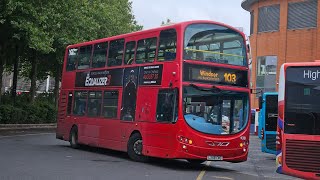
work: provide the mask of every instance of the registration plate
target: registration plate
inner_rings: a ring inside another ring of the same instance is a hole
[[[222,161],[223,160],[223,156],[207,156],[207,160],[212,161]]]

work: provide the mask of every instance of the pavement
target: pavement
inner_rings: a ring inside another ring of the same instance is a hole
[[[147,163],[142,163],[131,161],[128,157],[126,153],[104,149],[84,146],[80,149],[71,149],[68,142],[55,139],[55,134],[48,132],[28,132],[20,134],[0,136],[0,180],[23,179],[49,179],[75,179],[79,180],[96,179],[106,180],[110,179],[121,180],[135,180],[148,179],[171,180],[175,179],[188,180],[236,180],[275,179],[286,180],[297,179],[292,177],[275,173],[275,156],[260,152],[260,140],[255,136],[250,137],[250,145],[248,161],[242,163],[214,162],[206,162],[200,165],[192,165],[183,160],[175,160],[153,159]]]
[[[56,123],[52,123],[50,124],[0,124],[0,136],[7,136],[21,134],[21,135],[24,134],[44,133],[49,132],[54,133],[56,129],[57,126]]]

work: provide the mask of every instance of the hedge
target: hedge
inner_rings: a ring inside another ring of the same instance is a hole
[[[57,110],[54,105],[54,104],[48,101],[37,101],[32,104],[25,102],[23,102],[19,101],[21,102],[15,104],[15,106],[12,105],[12,103],[7,103],[0,105],[0,124],[32,124],[51,123],[55,123],[56,121]]]

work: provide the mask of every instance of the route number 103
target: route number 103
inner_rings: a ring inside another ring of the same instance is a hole
[[[237,74],[229,73],[224,73],[224,76],[225,82],[232,83],[236,83],[237,76],[235,75]]]

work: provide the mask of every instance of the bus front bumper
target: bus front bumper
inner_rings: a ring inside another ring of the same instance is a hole
[[[248,147],[236,148],[232,149],[224,148],[215,147],[217,148],[210,148],[195,146],[188,145],[184,144],[179,144],[181,145],[181,149],[179,152],[179,158],[188,159],[197,159],[213,161],[225,161],[237,163],[238,162],[243,162],[247,160],[248,152]]]

